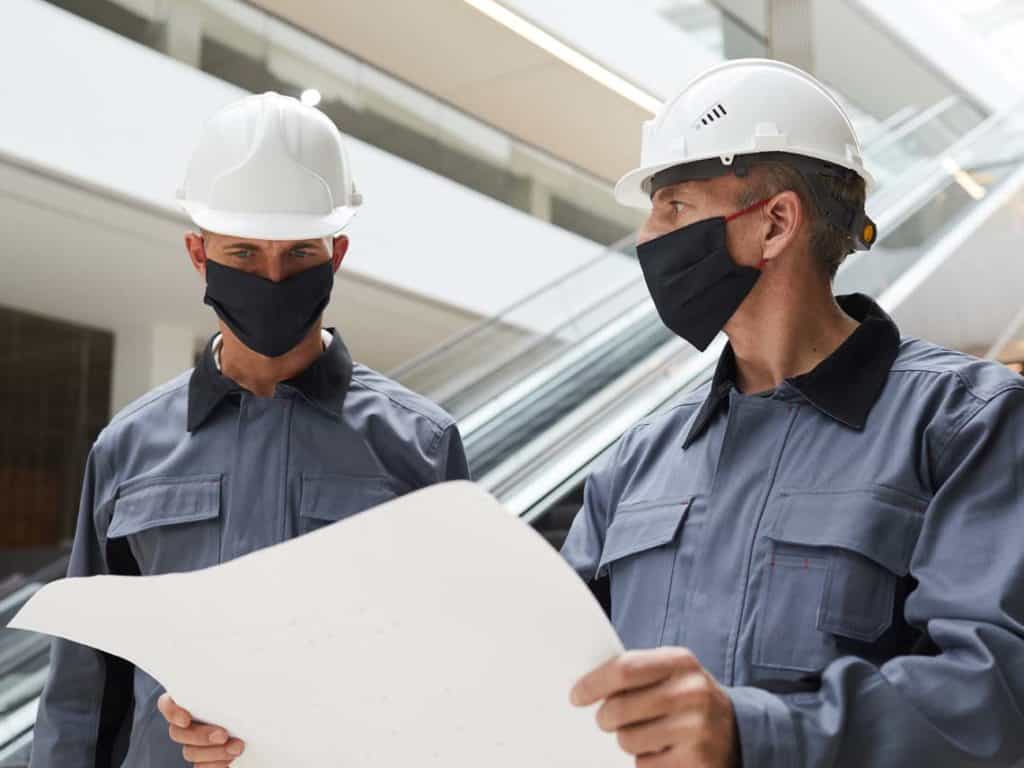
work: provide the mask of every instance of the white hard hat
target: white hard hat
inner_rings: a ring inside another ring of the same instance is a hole
[[[650,208],[650,181],[653,175],[673,167],[715,158],[725,167],[731,166],[736,157],[768,152],[782,152],[831,163],[859,174],[870,185],[874,182],[864,167],[861,150],[851,122],[841,106],[816,79],[800,69],[778,61],[763,59],[738,59],[715,66],[691,81],[678,96],[665,104],[657,116],[643,125],[640,166],[623,176],[614,189],[618,202],[633,207]]]
[[[325,114],[291,97],[271,92],[244,97],[218,111],[207,123],[187,169],[184,186],[177,193],[179,203],[198,227],[216,233],[267,240],[293,240],[335,235],[349,222],[362,200],[354,185],[340,131]]]

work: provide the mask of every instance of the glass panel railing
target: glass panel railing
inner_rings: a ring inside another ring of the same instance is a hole
[[[614,204],[606,182],[484,122],[269,13],[241,0],[195,0],[185,3],[126,0],[46,0],[52,4],[253,93],[270,90],[299,97],[306,92],[343,132],[524,212],[601,244],[611,244],[636,228],[636,216]]]
[[[603,325],[644,299],[644,294],[636,290],[636,267],[631,255],[633,239],[632,235],[599,252],[597,256],[489,318],[389,372],[390,376],[444,404],[457,417],[464,417],[493,394],[501,391],[511,374],[518,376],[555,358],[568,347],[595,332]]]
[[[995,339],[985,351],[984,358],[988,360],[999,361],[1018,374],[1024,375],[1024,307],[1020,307]]]
[[[927,250],[928,245],[957,222],[995,187],[1017,168],[1024,158],[1024,106],[1018,106],[975,127],[953,145],[930,160],[916,164],[898,181],[881,190],[872,202],[876,210],[885,213],[889,220],[889,232],[879,244],[876,252],[854,254],[836,280],[837,291],[857,290],[880,296]],[[922,191],[927,192],[927,202],[923,205],[915,202]]]
[[[982,122],[984,118],[972,105],[954,95],[946,98],[917,113],[893,129],[865,143],[864,150],[876,174],[876,182],[882,185],[906,172],[919,162],[935,157]]]
[[[848,259],[837,280],[837,291],[861,291],[879,297],[883,304],[895,300],[899,292],[887,293],[894,283],[935,249],[941,240],[958,228],[978,226],[978,219],[971,216],[983,200],[1024,165],[1024,104],[984,122],[943,152],[872,197],[871,208],[883,236],[873,251]],[[637,365],[625,378],[608,381],[604,387],[557,420],[531,432],[530,438],[478,479],[513,510],[533,520],[581,480],[592,462],[633,423],[674,402],[710,378],[724,341],[720,339],[706,353],[681,355],[666,349]]]

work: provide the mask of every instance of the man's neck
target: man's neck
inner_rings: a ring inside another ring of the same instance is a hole
[[[221,322],[222,345],[220,355],[222,373],[258,397],[272,397],[278,383],[293,378],[310,366],[322,354],[324,347],[321,331],[321,323],[317,322],[298,345],[283,355],[273,358],[262,356],[247,347]]]
[[[830,285],[815,281],[791,282],[779,288],[764,284],[764,291],[755,291],[732,319],[726,329],[736,360],[738,390],[751,394],[774,389],[786,379],[811,371],[832,354],[858,327],[859,323],[843,312],[833,297]]]

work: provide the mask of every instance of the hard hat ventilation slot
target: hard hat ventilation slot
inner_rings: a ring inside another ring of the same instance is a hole
[[[695,128],[699,130],[703,126],[707,126],[711,123],[715,122],[716,119],[720,119],[727,115],[727,111],[721,103],[719,103],[708,109],[700,118],[699,122],[695,122]]]

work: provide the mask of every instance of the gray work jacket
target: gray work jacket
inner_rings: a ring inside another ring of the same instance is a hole
[[[458,427],[441,408],[373,371],[352,362],[343,342],[334,331],[326,352],[296,378],[278,385],[272,398],[255,397],[219,372],[209,344],[195,369],[154,390],[120,412],[98,436],[88,459],[69,575],[171,573],[205,568],[297,536],[430,484],[469,477]],[[155,705],[162,690],[154,679],[111,656],[59,639],[53,643],[50,677],[40,704],[31,768],[104,768],[121,765],[133,768],[181,768],[186,765]]]
[[[744,768],[798,768],[802,766],[1010,766],[1024,754],[1024,380],[1003,367],[900,335],[892,321],[868,297],[840,297],[842,308],[863,323],[838,350],[810,373],[786,381],[766,396],[740,394],[734,385],[735,359],[727,347],[712,382],[672,408],[630,429],[586,483],[584,506],[574,522],[562,553],[584,579],[610,589],[612,619],[628,648],[686,645],[727,690],[735,707]]]

